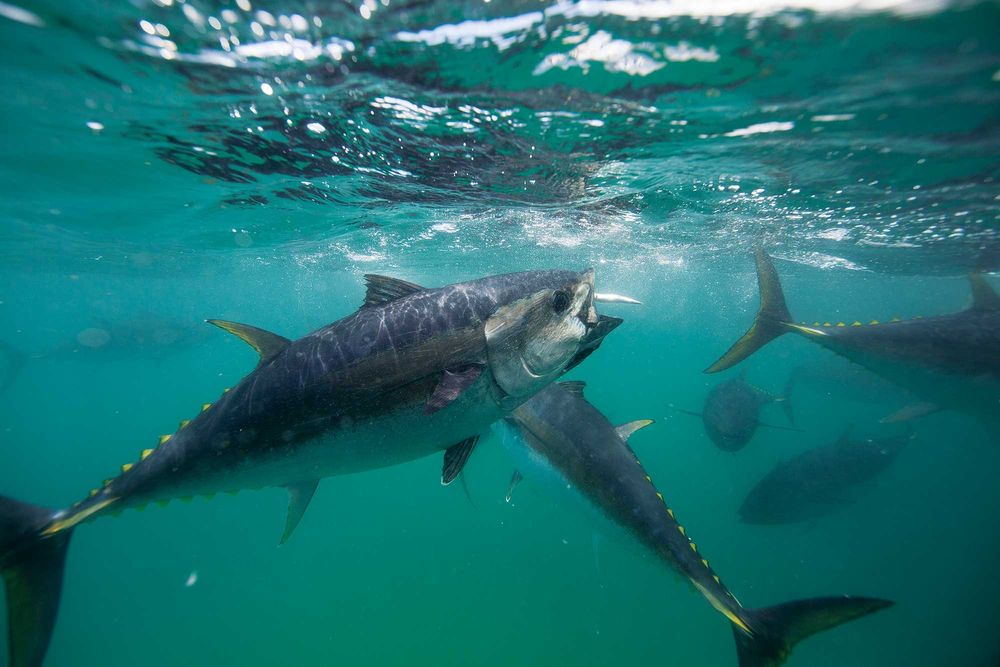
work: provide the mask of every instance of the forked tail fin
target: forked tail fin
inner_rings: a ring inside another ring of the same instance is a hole
[[[8,666],[13,667],[38,667],[42,664],[51,636],[58,610],[66,555],[71,534],[69,529],[44,537],[39,533],[49,522],[53,514],[52,510],[0,496],[0,569],[6,590],[8,625]]]
[[[787,331],[785,324],[791,321],[791,316],[788,311],[779,279],[772,262],[761,247],[755,251],[757,273],[760,296],[760,306],[752,326],[725,354],[704,371],[708,373],[714,373],[727,369],[745,359],[769,342]]]
[[[891,601],[874,598],[839,596],[794,601],[766,608],[743,610],[743,618],[754,634],[748,634],[737,626],[732,626],[737,646],[738,661],[739,667],[776,667],[784,663],[797,643],[812,635],[892,605]]]

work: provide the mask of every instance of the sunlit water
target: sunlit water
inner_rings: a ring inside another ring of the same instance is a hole
[[[866,429],[900,405],[843,394],[836,383],[803,383],[793,395],[802,433],[764,429],[735,456],[715,449],[696,420],[668,406],[697,410],[717,378],[700,373],[749,325],[757,300],[750,251],[761,242],[775,254],[794,315],[833,321],[951,313],[968,305],[967,272],[999,268],[1000,11],[994,3],[792,0],[644,3],[631,1],[527,2],[67,2],[0,3],[0,259],[0,340],[28,357],[1,402],[0,492],[55,507],[71,503],[252,368],[253,351],[201,322],[210,316],[245,321],[294,338],[349,313],[361,302],[363,273],[385,273],[430,286],[523,268],[595,266],[599,288],[638,297],[644,307],[606,306],[628,321],[572,376],[589,381],[588,397],[616,423],[646,417],[659,423],[635,436],[632,445],[702,551],[745,605],[760,606],[811,595],[857,593],[894,599],[897,607],[801,644],[791,665],[995,665],[1000,648],[994,625],[1000,591],[996,436],[962,415],[942,412],[917,422],[917,440],[889,470],[830,516],[809,524],[770,528],[741,524],[735,511],[753,483],[779,461],[809,446],[831,443],[850,423]],[[587,520],[524,483],[508,506],[503,497],[513,464],[495,437],[481,444],[466,471],[474,506],[457,487],[439,486],[440,459],[325,481],[290,544],[276,548],[286,508],[283,490],[266,490],[131,513],[83,527],[74,539],[49,665],[409,664],[484,665],[736,664],[728,625],[693,590],[640,551],[607,539],[595,546]],[[749,381],[778,393],[793,369],[826,357],[803,341],[780,340],[744,364]],[[768,406],[761,419],[782,425],[782,411]]]

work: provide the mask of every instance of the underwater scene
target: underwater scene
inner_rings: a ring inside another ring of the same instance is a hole
[[[578,665],[993,667],[1000,665],[1000,529],[1000,3],[938,0],[128,0],[0,0],[0,575],[0,664],[12,667],[226,665],[445,665],[487,667]]]

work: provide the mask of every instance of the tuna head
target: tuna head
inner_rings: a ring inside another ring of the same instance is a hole
[[[535,282],[528,293],[523,293],[516,299],[499,307],[488,320],[485,327],[489,365],[498,386],[508,395],[517,398],[529,397],[560,376],[584,347],[592,345],[591,332],[600,322],[594,306],[594,273],[591,269],[580,273],[566,272],[547,272],[545,280]]]

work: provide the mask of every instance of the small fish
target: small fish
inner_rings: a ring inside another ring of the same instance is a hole
[[[841,596],[800,600],[765,608],[751,609],[742,606],[720,579],[679,522],[626,441],[632,433],[650,424],[652,420],[639,420],[615,427],[583,397],[583,382],[551,384],[505,418],[504,442],[519,462],[518,470],[535,479],[548,480],[555,489],[572,491],[593,514],[607,518],[626,531],[667,566],[684,576],[715,609],[731,621],[740,667],[773,667],[785,661],[796,643],[813,634],[892,605],[889,601],[872,598]]]
[[[365,301],[359,311],[295,341],[246,324],[215,320],[209,322],[243,339],[259,354],[259,363],[250,374],[170,435],[161,436],[159,446],[144,450],[137,461],[123,465],[121,474],[102,483],[72,507],[55,511],[0,496],[0,567],[7,589],[10,667],[38,667],[44,658],[57,612],[66,551],[75,525],[104,515],[156,502],[241,489],[283,485],[288,491],[288,510],[281,543],[289,538],[302,517],[322,477],[391,466],[445,450],[441,481],[446,484],[457,478],[482,432],[594,350],[608,330],[595,309],[594,273],[551,270],[502,275],[431,289],[389,277],[368,275]]]
[[[913,439],[912,434],[881,438],[852,439],[849,428],[835,443],[805,451],[778,465],[760,480],[750,491],[739,509],[741,520],[748,523],[761,524],[781,524],[805,521],[820,517],[851,501],[857,486],[875,477],[889,467],[899,454]]]
[[[1000,297],[979,273],[970,275],[973,303],[968,309],[952,314],[901,321],[877,322],[817,322],[811,325],[795,323],[788,310],[778,275],[768,255],[761,249],[756,250],[756,264],[761,303],[753,325],[723,356],[706,369],[707,374],[722,371],[740,362],[777,337],[792,332],[835,352],[901,387],[922,400],[923,404],[896,416],[895,421],[922,415],[938,409],[952,409],[970,414],[995,429],[1000,429]]]

